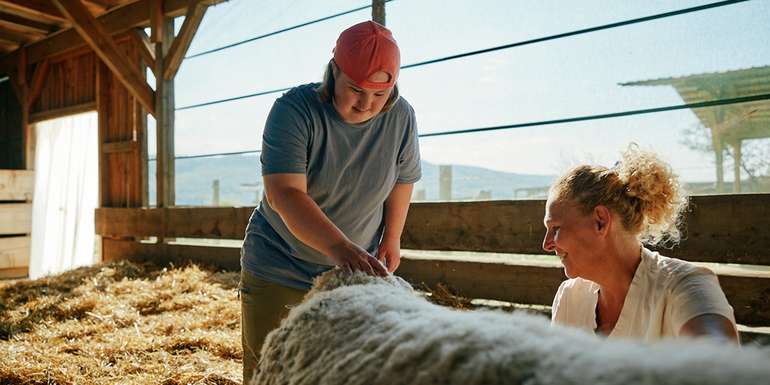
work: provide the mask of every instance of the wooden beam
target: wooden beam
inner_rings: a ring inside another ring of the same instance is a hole
[[[165,35],[164,10],[163,0],[150,0],[149,5],[149,25],[151,29],[151,34],[150,38],[152,43],[157,43],[162,41],[162,37]]]
[[[405,255],[396,273],[415,285],[425,284],[432,288],[439,283],[447,285],[464,297],[490,299],[523,304],[533,304],[550,306],[559,284],[564,278],[561,266],[550,266],[533,264],[529,265],[452,260],[436,258],[422,258]],[[738,323],[751,326],[770,325],[770,278],[764,277],[725,275],[719,274],[720,284],[734,310]]]
[[[175,200],[175,89],[173,79],[167,79],[162,76],[156,76],[156,103],[155,107],[156,133],[156,206],[161,208],[175,206]],[[160,41],[155,43],[156,52],[155,56],[156,60],[155,74],[164,74],[166,66],[166,58],[174,37],[173,19],[166,17],[163,21],[163,35]]]
[[[107,7],[99,2],[91,0],[82,0],[84,4],[84,5],[92,14],[97,15],[98,15],[106,11]]]
[[[98,19],[110,35],[122,33],[134,28],[149,26],[149,5],[152,0],[139,0],[122,7],[117,8],[102,15]],[[75,30],[71,28],[26,46],[29,52],[29,63],[33,64],[45,58],[83,47],[86,43]],[[194,0],[164,0],[164,8],[166,17],[174,17],[183,15]],[[7,74],[13,71],[17,62],[18,51],[0,58],[0,74]],[[226,0],[206,0],[205,4],[216,4]]]
[[[411,205],[402,239],[402,247],[416,249],[542,254],[541,244],[544,233],[542,222],[545,202],[541,200],[519,201],[456,202],[446,203],[417,203]],[[703,262],[740,263],[770,265],[770,238],[760,230],[770,228],[770,194],[735,194],[737,195],[696,196],[691,198],[691,209],[685,219],[685,238],[676,248],[660,250],[667,256]]]
[[[19,237],[0,237],[0,269],[17,268],[29,266],[30,250],[30,236],[21,236]]]
[[[386,17],[385,0],[372,0],[372,20],[382,25],[386,25]]]
[[[145,32],[143,28],[135,28],[130,34],[131,39],[134,40],[135,44],[147,66],[153,71],[157,70],[155,69],[155,45],[151,42],[149,38]]]
[[[36,38],[41,37],[41,38],[54,31],[57,27],[51,24],[38,22],[7,13],[3,12],[0,12],[0,27],[5,29],[32,35]]]
[[[10,52],[19,48],[21,44],[14,42],[0,39],[0,50],[4,52]]]
[[[27,234],[31,232],[32,204],[30,203],[15,203],[5,204],[0,204],[0,235],[4,235]]]
[[[46,120],[53,119],[65,116],[77,114],[96,110],[96,102],[87,102],[81,104],[55,109],[48,110],[30,114],[29,119],[30,124],[40,122]]]
[[[4,12],[13,14],[22,17],[42,22],[51,22],[64,27],[67,23],[66,19],[56,7],[52,6],[50,2],[46,0],[0,0],[0,9]]]
[[[33,41],[33,36],[27,33],[23,33],[11,30],[0,29],[0,40],[1,40],[17,44],[25,44],[29,42]]]
[[[97,5],[103,8],[110,8],[121,5],[123,2],[120,0],[84,0],[88,3],[96,4]]]
[[[110,130],[110,113],[112,102],[112,94],[110,90],[112,86],[112,77],[109,70],[104,63],[97,63],[96,76],[96,102],[98,125],[98,202],[98,206],[103,207],[110,206],[111,202],[108,201],[109,193],[109,166],[107,162],[107,157],[103,147],[108,137]]]
[[[26,101],[28,110],[29,109],[30,111],[32,106],[41,93],[45,78],[47,76],[49,65],[49,61],[50,60],[46,59],[37,64],[32,78],[30,90]]]
[[[189,8],[186,14],[184,22],[180,30],[179,34],[175,37],[167,55],[165,62],[165,69],[163,75],[165,79],[169,80],[174,78],[184,58],[206,12],[208,5],[199,2]]]
[[[138,144],[134,141],[122,141],[118,142],[111,142],[103,143],[101,152],[106,154],[113,153],[130,152],[135,150]]]
[[[98,20],[97,21],[79,0],[51,0],[72,23],[74,27],[83,38],[134,97],[136,97],[149,112],[154,114],[154,92],[147,84],[139,70],[130,62]]]
[[[105,237],[119,238],[130,237],[144,237],[155,236],[173,238],[179,238],[183,237],[196,238],[242,239],[253,208],[249,207],[241,207],[191,208],[175,207],[166,209],[132,208],[96,208],[95,215],[96,233]]]
[[[28,275],[28,267],[24,267],[4,269],[0,269],[0,279],[11,279],[26,278]]]
[[[442,203],[412,203],[402,238],[402,247],[406,249],[491,252],[530,254],[546,254],[541,247],[544,230],[542,223],[545,202],[541,200],[456,202]],[[685,239],[674,249],[661,250],[662,255],[700,262],[734,263],[770,265],[770,239],[762,229],[770,228],[770,194],[742,194],[736,195],[699,196],[692,198],[691,210],[686,217]],[[118,219],[127,225],[122,228],[113,228],[111,235],[131,235],[242,239],[248,215],[254,209],[246,207],[235,210],[231,208],[186,208],[158,209],[158,217],[172,223],[164,233],[153,233],[145,226],[146,220],[136,216],[139,212],[97,212],[97,224],[103,214],[104,232]]]
[[[31,201],[32,199],[34,186],[34,172],[29,170],[0,170],[0,201]]]
[[[231,271],[240,269],[240,248],[180,245],[174,244],[152,244],[118,240],[103,239],[102,253],[104,262],[124,259],[152,261],[157,264],[173,263],[177,265],[183,265],[190,262],[194,262]]]
[[[490,299],[523,304],[532,304],[550,306],[559,284],[564,279],[562,267],[534,264],[529,265],[455,260],[430,257],[404,256],[396,273],[419,288],[423,283],[432,288],[439,283],[447,285],[464,297]],[[230,270],[240,270],[240,247],[219,247],[170,244],[154,244],[105,239],[103,243],[103,257],[105,261],[128,259],[151,261],[157,263],[173,263],[178,265],[190,262],[195,262]],[[735,316],[739,323],[751,326],[770,325],[770,278],[723,275],[719,275],[720,283],[735,311]]]

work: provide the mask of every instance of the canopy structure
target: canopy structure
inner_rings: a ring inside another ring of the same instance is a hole
[[[742,142],[746,140],[765,138],[770,138],[770,102],[766,101],[726,105],[717,107],[693,109],[693,111],[703,125],[709,129],[715,154],[717,190],[724,191],[723,165],[725,145],[732,147],[735,160],[734,165],[734,181],[733,188],[735,192],[741,192],[741,178]],[[721,72],[707,73],[621,83],[620,86],[673,86],[686,104],[692,103],[770,93],[770,66],[765,66]]]

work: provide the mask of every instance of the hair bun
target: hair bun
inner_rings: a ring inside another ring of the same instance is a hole
[[[688,203],[676,176],[669,165],[661,160],[655,153],[641,150],[637,144],[631,143],[622,155],[622,160],[617,168],[618,177],[624,185],[624,191],[627,196],[638,200],[640,213],[644,219],[642,225],[642,237],[653,244],[670,239],[676,240],[680,237],[677,228],[681,213]]]

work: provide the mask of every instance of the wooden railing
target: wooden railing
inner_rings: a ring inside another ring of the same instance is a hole
[[[12,278],[23,277],[27,275],[30,255],[30,241],[32,210],[32,196],[34,180],[34,171],[22,170],[0,170],[0,278]]]
[[[718,272],[721,285],[734,308],[738,323],[755,326],[770,326],[770,275],[764,272],[754,272],[749,265],[770,265],[770,194],[694,197],[686,222],[686,239],[673,250],[661,250],[663,254],[697,262],[741,264]],[[198,261],[228,269],[239,269],[239,249],[235,247],[196,246],[168,243],[143,243],[132,240],[152,236],[166,238],[242,239],[253,208],[181,208],[135,209],[101,208],[96,211],[96,232],[103,236],[103,256],[108,260],[131,257],[141,257],[168,262]],[[542,223],[544,200],[512,201],[415,203],[411,206],[402,240],[403,249],[465,251],[528,254],[543,254],[541,244],[544,231]],[[564,279],[562,270],[558,263],[519,263],[503,259],[487,260],[483,258],[459,259],[421,253],[412,256],[407,251],[397,273],[413,283],[425,283],[430,286],[443,282],[465,296],[527,304],[550,305],[559,283]]]

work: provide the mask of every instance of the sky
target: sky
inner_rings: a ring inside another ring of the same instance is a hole
[[[674,17],[402,70],[398,81],[401,93],[415,108],[420,133],[502,125],[680,104],[684,103],[672,87],[622,87],[618,83],[770,65],[770,0],[751,1]],[[659,153],[685,181],[714,181],[714,156],[693,151],[682,144],[682,131],[699,122],[690,110],[585,122],[420,139],[422,159],[439,164],[460,164],[526,174],[559,174],[578,161],[612,165],[630,141]],[[401,46],[402,65],[500,45],[703,4],[710,1],[589,1],[395,0],[386,4],[386,23]],[[338,34],[349,26],[372,17],[370,8],[201,57],[185,59],[176,78],[176,107],[319,81]],[[280,1],[232,0],[210,7],[189,50],[192,54],[368,4],[367,0],[284,0]],[[259,149],[265,118],[278,93],[176,112],[176,154],[186,155]],[[726,167],[725,178],[730,181],[733,173]]]

